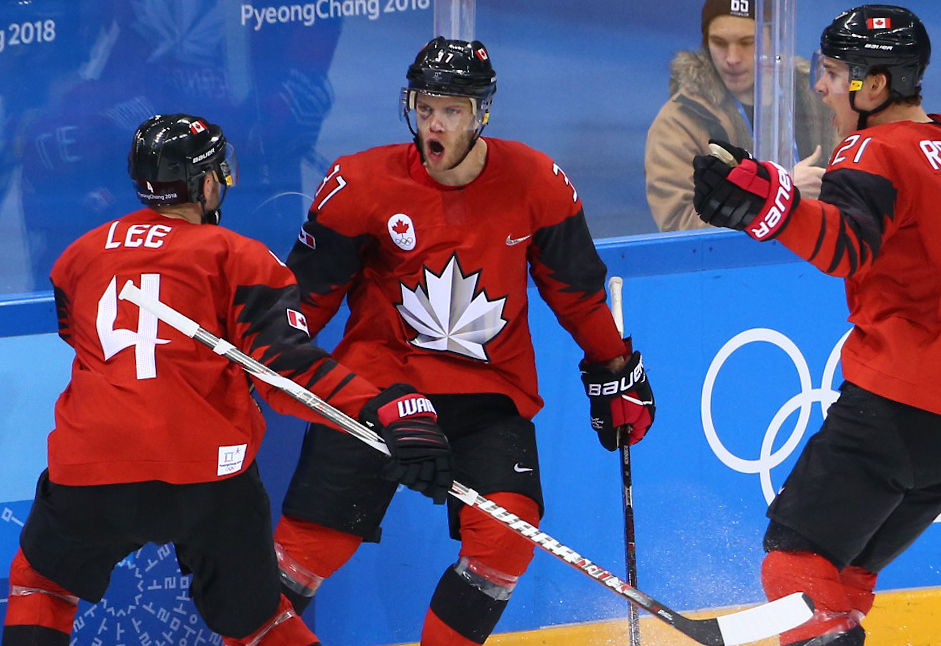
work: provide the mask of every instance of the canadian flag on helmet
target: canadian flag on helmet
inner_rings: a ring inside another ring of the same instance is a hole
[[[205,124],[198,120],[194,120],[190,125],[190,129],[194,134],[198,134],[207,130]]]
[[[870,30],[875,29],[887,29],[891,28],[891,19],[887,17],[880,18],[871,18],[867,19],[867,26]]]

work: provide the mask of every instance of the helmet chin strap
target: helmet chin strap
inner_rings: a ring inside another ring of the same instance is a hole
[[[202,224],[207,224],[218,225],[221,219],[221,206],[227,192],[227,185],[220,183],[219,188],[220,193],[217,208],[210,210],[206,209],[206,195],[201,190],[198,202],[201,207],[202,214],[201,219]]]
[[[204,194],[199,197],[198,203],[201,208],[201,223],[204,224],[218,225],[221,218],[221,211],[219,207],[222,204],[220,199],[220,205],[216,208],[211,210],[207,210],[206,205],[206,198]]]
[[[480,136],[480,130],[475,135],[470,141],[464,153],[457,162],[454,163],[448,170],[452,170],[458,167],[467,157],[473,149],[477,142]]]
[[[849,93],[849,97],[851,108],[858,113],[857,130],[864,130],[868,125],[868,119],[870,115],[878,113],[884,110],[890,106],[893,100],[891,95],[880,105],[870,110],[863,110],[857,107],[855,103],[855,99],[857,91],[855,90]]]
[[[221,219],[221,210],[217,209],[207,211],[203,207],[202,223],[207,224],[218,225]]]

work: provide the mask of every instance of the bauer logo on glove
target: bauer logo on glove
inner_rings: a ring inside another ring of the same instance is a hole
[[[633,389],[636,384],[645,379],[645,374],[642,361],[638,361],[638,363],[630,373],[617,379],[600,383],[592,383],[586,384],[587,393],[589,397],[606,396],[612,396],[623,392],[625,393]]]
[[[800,201],[800,194],[787,171],[776,163],[755,161],[745,150],[722,141],[710,140],[711,155],[697,155],[694,160],[694,206],[703,221],[715,226],[744,231],[757,240],[762,241],[774,238],[786,224],[789,217]]]
[[[617,372],[612,372],[605,365],[583,361],[580,365],[581,377],[590,402],[591,427],[598,433],[599,440],[604,448],[613,451],[622,446],[635,444],[643,438],[653,423],[656,408],[652,391],[644,369],[641,354],[631,349],[629,338],[625,342],[626,353],[624,366]]]

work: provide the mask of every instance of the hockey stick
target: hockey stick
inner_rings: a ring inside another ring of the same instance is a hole
[[[807,594],[797,593],[751,608],[717,618],[693,619],[683,616],[621,580],[617,577],[512,513],[458,482],[454,482],[449,493],[466,504],[477,508],[534,544],[700,643],[710,646],[736,645],[764,639],[802,624],[812,616],[812,604]],[[298,384],[282,376],[239,350],[229,342],[216,336],[182,314],[156,299],[144,294],[128,280],[118,296],[150,312],[185,335],[205,344],[215,352],[242,366],[249,374],[283,391],[329,419],[350,434],[388,455],[389,451],[377,434],[322,400]]]
[[[622,494],[624,509],[624,524],[625,558],[627,569],[627,582],[631,587],[637,588],[637,569],[633,501],[632,478],[630,448],[628,444],[619,442],[621,458]],[[623,280],[620,276],[613,276],[607,281],[611,300],[610,308],[619,334],[623,337],[624,331],[622,293]],[[640,646],[641,642],[639,618],[639,612],[636,605],[629,605],[629,646]],[[618,429],[619,435],[625,429]]]

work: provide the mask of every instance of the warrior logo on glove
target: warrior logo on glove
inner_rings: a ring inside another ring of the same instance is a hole
[[[432,402],[406,384],[394,384],[369,401],[361,410],[361,419],[369,427],[377,430],[390,450],[391,458],[382,475],[388,479],[396,481],[433,499],[436,504],[444,504],[453,481],[453,463],[449,442],[437,423],[437,416]]]

